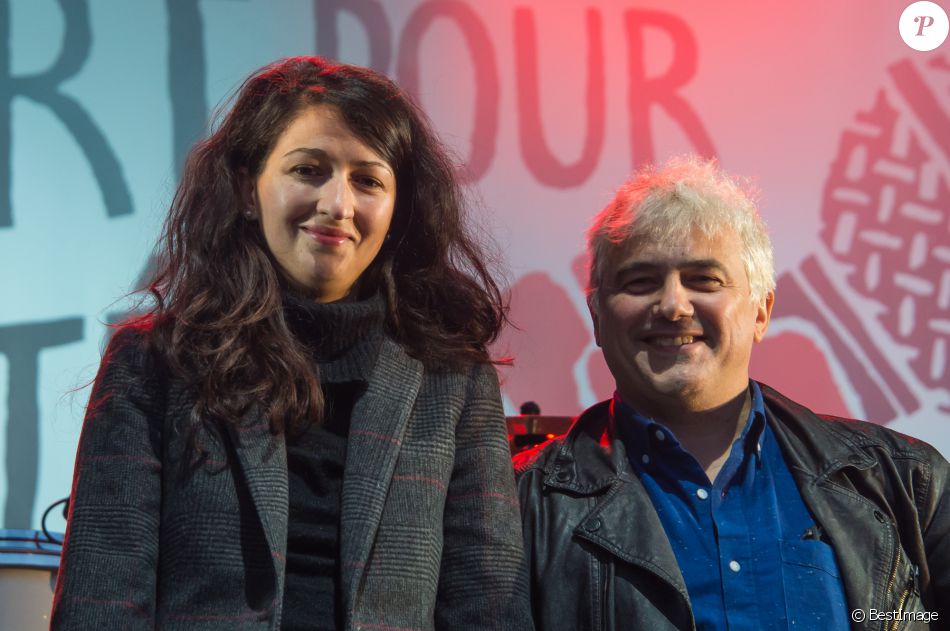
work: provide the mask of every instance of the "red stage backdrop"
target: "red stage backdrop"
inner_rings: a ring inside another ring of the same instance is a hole
[[[514,323],[494,349],[515,357],[515,367],[501,371],[507,409],[535,399],[545,413],[571,415],[612,393],[613,385],[593,340],[584,300],[583,234],[591,218],[635,167],[689,151],[717,157],[729,172],[754,179],[775,246],[779,288],[770,336],[754,351],[753,375],[820,411],[872,420],[927,440],[950,453],[950,41],[930,52],[915,51],[902,41],[897,23],[908,2],[799,2],[575,1],[187,0],[141,3],[118,0],[0,1],[0,267],[0,528],[35,527],[45,505],[67,494],[87,390],[70,393],[93,376],[109,321],[122,317],[128,305],[121,298],[141,277],[185,151],[204,132],[210,110],[252,70],[280,56],[320,53],[385,71],[416,96],[452,147],[478,202],[475,220],[496,243],[508,275]]]

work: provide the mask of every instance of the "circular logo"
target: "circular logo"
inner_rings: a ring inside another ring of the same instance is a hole
[[[852,620],[856,623],[860,623],[864,621],[866,616],[864,610],[860,609],[854,609],[851,613]]]
[[[902,13],[899,22],[899,32],[904,42],[913,49],[919,51],[930,51],[940,46],[946,39],[950,30],[950,21],[945,11],[932,1],[919,1],[911,4]]]

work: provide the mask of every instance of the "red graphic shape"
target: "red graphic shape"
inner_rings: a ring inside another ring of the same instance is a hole
[[[616,383],[613,376],[610,372],[603,357],[603,353],[598,349],[590,354],[587,361],[587,369],[590,385],[598,402],[612,397],[616,387]]]
[[[753,351],[750,372],[752,378],[777,387],[787,396],[794,400],[807,403],[809,407],[821,413],[847,417],[852,415],[842,398],[833,378],[825,357],[811,339],[800,334],[787,332],[768,337]]]
[[[803,266],[805,272],[801,280],[790,274],[783,274],[778,280],[773,321],[778,321],[786,317],[798,318],[812,323],[827,342],[833,355],[842,365],[849,381],[861,400],[865,418],[882,424],[894,419],[898,413],[868,370],[862,356],[853,351],[854,345],[839,333],[843,329],[856,333],[864,333],[849,308],[845,305],[813,258],[808,258]],[[840,327],[826,316],[810,294],[817,294],[834,318],[841,314],[847,318],[845,325]],[[819,403],[806,396],[798,400],[805,405],[811,407]],[[776,380],[769,384],[784,392],[786,383]],[[813,368],[809,364],[793,366],[797,370],[808,372]],[[838,299],[830,307],[826,301]],[[857,415],[855,410],[846,416]]]
[[[571,263],[571,270],[579,287],[586,289],[589,278],[590,258],[586,251],[574,257]]]
[[[526,400],[536,401],[544,414],[576,414],[580,408],[578,390],[572,368],[592,339],[584,322],[566,291],[546,274],[538,272],[525,275],[512,287],[510,317],[514,326],[506,327],[495,346],[495,353],[514,355],[517,369],[503,376],[502,389],[516,407]]]
[[[909,364],[918,379],[928,387],[947,387],[950,382],[950,189],[950,175],[944,165],[950,156],[950,108],[939,92],[950,86],[950,73],[945,62],[920,66],[904,59],[888,69],[897,90],[880,92],[871,110],[857,114],[854,127],[845,131],[825,189],[822,212],[825,224],[821,237],[837,260],[855,268],[845,279],[851,288],[882,306],[877,317],[892,339],[883,341],[910,347],[915,353]],[[885,361],[878,365],[904,409],[910,411],[918,407],[916,399]]]

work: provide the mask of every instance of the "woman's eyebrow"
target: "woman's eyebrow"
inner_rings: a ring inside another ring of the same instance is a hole
[[[299,147],[286,152],[282,157],[286,157],[296,153],[302,153],[317,159],[327,159],[328,155],[324,150],[318,148],[306,147]],[[352,163],[357,166],[362,167],[377,167],[385,170],[394,175],[393,169],[385,162],[377,160],[362,160]]]
[[[317,158],[325,158],[328,156],[324,150],[317,148],[303,147],[299,147],[289,151],[285,153],[282,157],[286,157],[295,153],[303,153],[311,156]]]

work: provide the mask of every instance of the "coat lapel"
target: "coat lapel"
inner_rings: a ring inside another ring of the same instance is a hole
[[[407,356],[395,342],[385,337],[380,347],[379,356],[366,392],[355,404],[350,425],[342,495],[341,518],[341,572],[344,610],[351,613],[356,605],[361,584],[379,525],[389,487],[403,440],[405,429],[422,382],[423,367],[420,362]]]
[[[273,435],[266,419],[262,418],[259,411],[253,411],[246,415],[239,425],[230,429],[230,435],[235,447],[236,458],[261,524],[273,560],[276,579],[275,605],[281,603],[284,587],[289,498],[286,445],[283,434]]]
[[[802,498],[828,536],[836,557],[849,608],[867,610],[881,607],[881,602],[894,604],[889,610],[896,609],[900,593],[905,587],[904,575],[898,578],[898,561],[896,555],[899,550],[898,536],[890,522],[871,502],[857,494],[828,482],[819,483],[813,478],[806,483],[799,482]],[[874,585],[887,585],[885,593],[875,593],[868,589],[868,576],[874,576]],[[861,542],[862,554],[841,554],[840,550],[854,549],[856,541]],[[797,470],[799,481],[808,477],[809,473]]]
[[[687,608],[689,604],[686,586],[670,543],[655,508],[641,481],[630,469],[624,445],[616,430],[616,418],[612,401],[588,409],[575,423],[564,442],[554,470],[548,476],[545,483],[548,489],[561,489],[573,495],[594,497],[593,507],[573,531],[575,537],[586,540],[625,562],[638,566],[654,574],[670,585],[682,598],[682,605]]]
[[[575,536],[585,539],[626,562],[640,567],[654,574],[673,587],[683,597],[684,605],[688,603],[687,589],[669,540],[646,490],[639,479],[623,477],[617,479],[605,495],[578,525],[574,531]]]
[[[820,419],[808,410],[781,398],[771,389],[763,387],[766,397],[768,418],[789,469],[797,485],[803,501],[829,539],[837,560],[849,607],[856,609],[880,608],[882,601],[896,604],[906,583],[906,572],[899,576],[897,572],[900,558],[899,536],[890,519],[868,496],[856,489],[841,484],[849,469],[856,473],[879,465],[859,444],[832,430],[832,422]],[[886,584],[888,592],[874,593],[868,589],[868,576],[872,576],[875,584]],[[842,554],[843,550],[855,549],[855,541],[861,542],[862,554]],[[883,499],[880,506],[886,507],[889,503]]]

